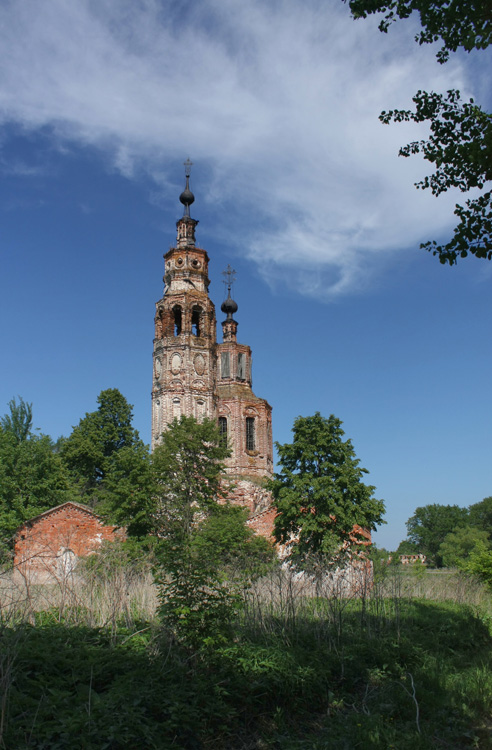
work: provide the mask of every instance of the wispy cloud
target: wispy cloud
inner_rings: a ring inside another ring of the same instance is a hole
[[[49,168],[44,165],[32,165],[16,158],[14,159],[10,159],[0,158],[0,171],[3,175],[25,178],[23,177],[35,177],[44,176],[49,172]]]
[[[417,159],[397,159],[398,146],[424,132],[410,126],[384,127],[376,120],[381,109],[408,105],[416,89],[472,88],[465,68],[457,61],[442,67],[434,62],[433,51],[415,46],[411,30],[403,26],[381,36],[373,20],[353,22],[345,4],[315,0],[248,0],[206,0],[175,3],[170,0],[77,0],[26,1],[19,3],[9,1],[0,10],[0,122],[15,122],[30,130],[49,126],[60,145],[72,141],[98,147],[114,167],[131,179],[145,169],[164,190],[170,185],[166,166],[182,154],[208,163],[213,171],[210,199],[235,200],[228,208],[239,213],[241,206],[254,213],[262,232],[246,225],[241,239],[267,279],[275,268],[275,277],[305,294],[328,298],[361,286],[388,256],[452,227],[454,198],[435,199],[414,189],[412,183],[426,174],[426,166]]]

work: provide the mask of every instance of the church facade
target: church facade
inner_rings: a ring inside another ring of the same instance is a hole
[[[267,401],[256,396],[252,389],[252,353],[250,347],[237,341],[238,324],[234,317],[238,308],[231,296],[233,273],[230,268],[225,274],[228,279],[228,297],[220,308],[225,317],[222,323],[222,342],[217,342],[215,306],[209,296],[208,253],[196,244],[195,231],[198,221],[191,217],[190,210],[194,197],[189,186],[189,164],[186,164],[186,187],[179,198],[185,209],[182,218],[178,220],[176,245],[164,255],[164,295],[156,304],[153,362],[152,413],[152,449],[157,445],[163,432],[174,419],[183,415],[216,420],[232,454],[226,461],[226,471],[232,487],[230,498],[250,508],[250,525],[267,536],[271,533],[273,518],[270,495],[263,487],[273,473],[272,409]]]

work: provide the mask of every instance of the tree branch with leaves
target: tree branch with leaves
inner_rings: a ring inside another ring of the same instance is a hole
[[[442,245],[434,241],[423,242],[420,246],[439,258],[441,263],[451,265],[470,254],[483,259],[492,260],[492,191],[486,188],[492,179],[492,115],[486,112],[471,99],[467,102],[462,101],[459,90],[450,90],[445,94],[420,91],[413,97],[416,110],[392,110],[381,113],[380,120],[385,124],[392,122],[404,122],[428,123],[431,133],[429,139],[413,142],[401,148],[398,154],[405,157],[419,153],[436,168],[434,173],[415,185],[421,189],[429,188],[436,197],[452,187],[466,193],[472,189],[483,193],[466,201],[464,206],[457,204],[454,212],[459,221],[450,240]],[[376,13],[384,14],[379,26],[380,31],[387,33],[392,24],[399,19],[407,19],[414,13],[418,14],[423,29],[414,38],[420,45],[441,41],[443,45],[437,54],[438,61],[445,64],[451,53],[461,49],[468,52],[487,49],[492,40],[492,7],[489,0],[349,0],[350,9],[355,20]]]

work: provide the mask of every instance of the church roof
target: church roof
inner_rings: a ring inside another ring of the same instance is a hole
[[[89,507],[72,501],[67,501],[44,512],[23,522],[18,528],[18,530],[27,525],[31,525],[39,520],[70,506],[81,513],[90,515],[103,523],[105,522]]]
[[[249,385],[245,383],[222,383],[217,383],[217,388],[221,399],[234,398],[241,398],[244,402],[248,401],[261,403],[265,403],[270,406],[265,400],[256,396]]]

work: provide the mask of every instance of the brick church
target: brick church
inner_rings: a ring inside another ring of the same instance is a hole
[[[177,242],[165,255],[164,295],[156,304],[152,396],[152,449],[157,445],[162,434],[173,420],[183,415],[217,420],[221,434],[227,439],[232,454],[225,461],[230,500],[249,509],[248,525],[257,533],[271,539],[276,511],[265,483],[273,474],[272,409],[266,400],[256,396],[252,389],[252,348],[237,341],[238,322],[233,318],[239,308],[230,295],[235,272],[229,267],[225,273],[228,295],[221,307],[222,342],[217,343],[215,306],[209,296],[208,253],[196,244],[195,231],[198,221],[190,216],[190,207],[195,200],[189,184],[191,162],[186,163],[186,186],[179,198],[184,207],[183,216],[177,222]],[[77,559],[96,552],[103,542],[125,538],[125,530],[107,525],[89,508],[69,501],[24,523],[16,532],[14,568],[23,578],[39,582],[63,579],[74,571]],[[350,568],[349,586],[354,590],[356,575],[370,570],[370,563],[360,558]],[[355,525],[354,532],[364,547],[371,543],[370,532]]]
[[[237,335],[238,324],[234,317],[239,307],[230,295],[234,274],[230,266],[226,272],[228,295],[222,306],[222,343],[217,343],[215,306],[209,296],[208,253],[196,243],[195,231],[198,221],[191,217],[190,208],[195,199],[190,189],[190,162],[185,163],[186,185],[179,199],[184,208],[183,217],[177,220],[177,243],[164,255],[165,269],[163,280],[165,284],[163,297],[156,304],[153,363],[152,416],[152,449],[156,445],[167,425],[182,415],[216,420],[231,449],[231,455],[226,461],[226,471],[234,488],[230,494],[232,500],[248,507],[250,512],[249,524],[259,533],[270,536],[274,514],[269,493],[264,489],[265,482],[273,475],[273,457],[271,407],[266,400],[256,396],[252,389],[252,353],[249,346],[238,342]]]
[[[250,347],[237,341],[238,322],[233,318],[239,308],[230,295],[234,273],[230,268],[224,273],[228,281],[228,296],[220,308],[225,317],[222,323],[222,343],[217,343],[215,307],[208,294],[208,253],[196,245],[195,230],[198,221],[190,217],[190,207],[195,200],[188,183],[191,163],[186,163],[186,186],[180,197],[185,214],[177,221],[177,243],[165,255],[164,296],[156,303],[152,401],[152,449],[157,444],[162,433],[173,419],[182,415],[215,419],[232,452],[226,463],[230,499],[249,509],[248,525],[257,533],[271,538],[275,513],[265,485],[273,471],[271,406],[252,392],[252,355]],[[67,502],[27,521],[16,532],[13,569],[24,579],[40,583],[63,580],[75,570],[77,559],[95,553],[103,542],[125,538],[125,530],[106,525],[90,508],[73,502]]]

